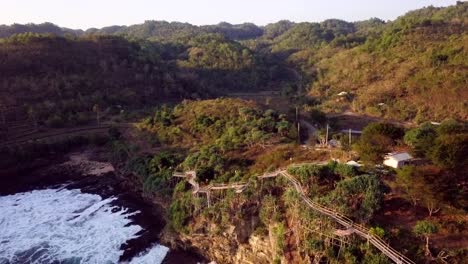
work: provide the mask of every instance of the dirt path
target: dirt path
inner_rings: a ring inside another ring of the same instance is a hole
[[[372,122],[387,122],[395,125],[410,128],[418,125],[412,122],[394,120],[377,117],[368,116],[348,110],[342,113],[333,114],[329,114],[326,116],[330,119],[337,119],[339,124],[344,128],[348,129],[348,128],[360,130],[361,129],[368,124]]]
[[[91,126],[86,126],[70,128],[54,129],[42,132],[37,132],[26,135],[10,140],[4,142],[0,142],[0,147],[2,147],[16,144],[20,144],[25,143],[32,140],[38,140],[68,135],[74,135],[85,134],[91,132],[100,133],[107,132],[110,127],[115,127],[126,128],[133,127],[134,123],[107,123],[99,126],[95,125]]]

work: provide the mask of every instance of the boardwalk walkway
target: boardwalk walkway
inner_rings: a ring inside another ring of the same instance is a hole
[[[335,234],[339,236],[349,235],[354,233],[365,239],[393,261],[398,264],[414,264],[414,262],[399,252],[392,248],[389,244],[379,237],[372,234],[368,228],[353,222],[354,221],[344,215],[343,215],[332,209],[326,207],[313,201],[304,193],[304,189],[296,178],[292,175],[288,173],[286,169],[280,169],[273,172],[268,172],[258,176],[259,179],[266,179],[281,176],[285,177],[299,194],[302,201],[306,203],[308,207],[321,214],[329,217],[344,227],[345,229],[336,231]],[[221,184],[212,184],[202,187],[196,182],[196,176],[195,172],[182,173],[178,172],[173,175],[175,177],[185,177],[192,186],[194,194],[200,192],[206,193],[209,200],[210,192],[213,190],[235,189],[237,193],[242,192],[248,185],[248,183],[241,182],[237,183]],[[307,164],[294,164],[293,167],[304,165]],[[315,163],[315,165],[322,164],[324,163]],[[208,200],[208,206],[210,203]]]
[[[312,209],[318,212],[331,218],[346,228],[348,232],[352,231],[368,241],[378,249],[384,254],[396,263],[401,264],[413,264],[414,262],[409,259],[399,252],[394,249],[383,240],[375,235],[371,234],[370,230],[363,226],[355,223],[347,217],[333,210],[323,206],[313,201],[306,196],[300,183],[290,174],[285,170],[281,171],[281,175],[288,179],[300,195],[303,201]]]

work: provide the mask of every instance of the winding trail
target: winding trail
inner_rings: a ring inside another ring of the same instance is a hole
[[[311,200],[305,193],[303,188],[299,181],[285,169],[281,169],[271,172],[267,172],[261,175],[257,176],[257,178],[262,179],[272,178],[280,176],[284,176],[299,194],[302,201],[306,203],[308,207],[321,214],[327,216],[344,227],[346,229],[334,232],[339,236],[348,235],[354,233],[365,239],[393,261],[398,264],[414,264],[414,262],[393,248],[386,242],[382,239],[372,234],[370,230],[362,225],[356,223],[346,216],[336,211]],[[225,184],[211,184],[201,188],[196,181],[196,173],[192,171],[191,172],[183,173],[178,172],[173,175],[175,177],[185,177],[192,186],[194,194],[201,192],[206,193],[208,198],[209,198],[211,190],[235,189],[236,193],[240,193],[250,184],[242,182]],[[306,163],[302,164],[294,164],[289,167],[295,167],[309,164],[310,165],[322,165],[325,163]],[[209,200],[207,205],[210,205]]]
[[[313,201],[306,196],[300,183],[290,174],[285,170],[284,170],[279,173],[290,181],[296,190],[300,195],[303,201],[312,209],[318,212],[331,218],[346,228],[347,232],[351,232],[352,231],[369,242],[397,264],[414,264],[414,262],[399,252],[394,249],[387,243],[382,239],[372,234],[369,229],[361,225],[355,223],[349,218],[333,210],[323,206]]]
[[[30,142],[31,141],[48,139],[58,137],[84,134],[92,132],[95,133],[107,133],[108,129],[112,127],[125,128],[129,128],[133,127],[136,123],[103,123],[100,125],[94,125],[78,127],[70,128],[54,129],[47,131],[41,132],[37,132],[35,129],[33,132],[15,137],[12,138],[6,141],[0,141],[0,147],[5,147],[13,145],[18,145]]]
[[[327,118],[332,118],[347,117],[363,119],[367,120],[370,122],[383,122],[390,123],[394,125],[409,128],[417,126],[418,125],[413,122],[407,121],[403,121],[391,119],[388,119],[380,117],[371,116],[355,112],[350,110],[346,110],[346,111],[339,113],[335,113],[327,114]]]

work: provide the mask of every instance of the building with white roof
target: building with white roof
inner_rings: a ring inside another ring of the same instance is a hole
[[[401,167],[409,164],[413,158],[409,153],[405,152],[399,152],[397,153],[390,153],[386,156],[385,156],[383,164],[390,167],[397,168],[401,168]]]
[[[362,167],[360,166],[362,165],[357,162],[353,160],[349,161],[346,163],[346,164],[350,166],[357,167]]]

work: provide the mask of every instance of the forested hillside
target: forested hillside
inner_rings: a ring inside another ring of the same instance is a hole
[[[0,25],[0,38],[4,38],[9,37],[16,34],[27,33],[50,33],[61,36],[68,34],[71,35],[80,35],[85,32],[81,30],[75,30],[66,28],[62,28],[54,24],[50,23],[42,23],[40,24],[24,24],[26,25],[18,24],[13,24],[9,26],[5,25]]]
[[[100,105],[104,107],[123,104],[128,105],[142,105],[148,100],[156,100],[169,97],[184,92],[190,93],[190,89],[184,84],[183,80],[175,77],[176,73],[167,70],[170,66],[161,59],[157,48],[153,45],[143,46],[143,43],[133,43],[120,37],[94,37],[83,39],[68,39],[60,37],[35,35],[26,33],[3,40],[0,44],[0,70],[2,74],[2,80],[0,88],[2,95],[2,103],[4,107],[15,107],[27,111],[29,118],[60,126],[64,123],[78,124],[87,122],[91,111],[94,105]],[[182,87],[176,91],[174,87]]]
[[[310,94],[322,97],[324,109],[331,111],[340,111],[347,109],[376,116],[382,116],[394,119],[420,122],[429,120],[440,121],[449,117],[466,120],[468,116],[467,106],[468,94],[468,30],[468,5],[464,3],[457,6],[442,9],[428,8],[409,13],[386,26],[381,35],[370,38],[363,44],[351,49],[338,48],[334,50],[324,49],[325,52],[317,52],[316,60],[317,80],[311,85]],[[343,91],[348,92],[347,98],[339,98],[337,94]]]
[[[171,250],[193,248],[211,260],[220,263],[390,263],[391,259],[398,263],[404,255],[418,263],[466,263],[468,252],[467,209],[468,97],[468,1],[444,8],[429,7],[410,12],[393,21],[384,21],[378,18],[352,22],[337,19],[297,23],[285,20],[263,26],[247,23],[234,25],[224,22],[214,25],[199,26],[181,22],[149,21],[135,25],[72,30],[49,23],[0,26],[0,166],[10,180],[27,170],[27,178],[38,168],[47,174],[40,164],[64,162],[68,152],[86,153],[110,161],[125,196],[131,188],[151,204],[160,203],[167,222],[158,244],[171,244]],[[394,168],[382,166],[384,160],[395,161]]]
[[[296,24],[283,21],[265,27],[265,34],[260,38],[243,42],[256,51],[283,56],[286,64],[295,69],[300,76],[302,89],[317,100],[318,108],[326,112],[342,112],[348,110],[369,115],[394,119],[420,122],[427,121],[440,121],[450,117],[464,120],[468,118],[467,104],[468,98],[468,63],[468,3],[458,1],[457,5],[444,8],[429,7],[410,12],[392,22],[386,22],[376,19],[351,23],[338,20],[327,20],[321,23],[302,23]]]
[[[438,126],[427,124],[407,131],[387,123],[373,123],[366,127],[356,145],[361,160],[366,164],[381,163],[382,156],[404,141],[415,156],[432,160],[432,165],[408,166],[395,170],[363,166],[357,167],[338,162],[354,154],[343,149],[308,148],[296,144],[297,132],[293,121],[287,116],[269,109],[263,109],[252,101],[219,98],[213,100],[185,101],[173,107],[161,106],[137,124],[138,131],[129,141],[122,137],[112,141],[112,157],[124,163],[125,170],[136,174],[145,194],[165,195],[164,200],[171,201],[168,211],[168,232],[190,241],[190,245],[205,249],[204,253],[218,262],[239,263],[236,257],[241,248],[266,248],[267,254],[252,253],[246,259],[258,259],[260,263],[309,263],[314,259],[332,263],[392,263],[389,259],[366,239],[360,239],[328,218],[307,206],[301,199],[305,197],[325,207],[345,215],[355,223],[366,225],[373,236],[379,237],[416,263],[438,263],[439,259],[451,263],[463,263],[467,253],[463,248],[466,244],[464,223],[466,203],[463,172],[467,165],[463,158],[467,144],[466,128],[463,123],[447,121]],[[277,169],[285,167],[301,186],[299,193],[285,178],[272,176]],[[196,171],[196,177],[178,181],[171,175],[178,174],[177,179],[181,179],[182,171]],[[242,188],[230,187],[242,184]],[[339,157],[337,162],[330,159]]]
[[[457,5],[444,8],[429,7],[410,12],[392,22],[386,22],[376,19],[351,23],[338,20],[327,20],[321,23],[288,23],[284,21],[266,26],[264,36],[255,40],[244,43],[259,52],[276,54],[285,57],[285,62],[297,71],[301,77],[303,90],[318,100],[318,108],[326,112],[342,112],[348,110],[365,114],[393,119],[421,122],[430,120],[439,121],[449,117],[467,120],[468,82],[468,52],[467,28],[468,22],[468,3],[458,2]]]
[[[100,104],[106,107],[114,105],[150,106],[162,98],[201,98],[241,91],[275,90],[314,97],[317,109],[327,112],[340,112],[348,110],[363,114],[407,121],[440,121],[448,117],[466,120],[468,95],[467,82],[468,41],[467,32],[468,3],[458,1],[457,5],[444,8],[429,7],[411,12],[389,23],[376,18],[355,22],[331,19],[318,23],[296,23],[285,20],[261,27],[248,23],[233,25],[225,22],[215,25],[197,26],[186,23],[158,21],[147,21],[142,24],[127,26],[114,26],[83,31],[64,29],[52,24],[0,26],[0,57],[2,109],[15,106],[29,111],[32,117],[45,121],[53,117],[50,113],[60,113],[62,120],[76,119],[81,112],[90,112],[93,105]],[[52,35],[36,35],[24,32],[43,33],[48,32]]]
[[[217,34],[206,34],[187,39],[182,43],[172,43],[166,44],[142,40],[136,41],[117,36],[106,36],[100,35],[81,37],[61,37],[53,35],[39,35],[31,33],[24,33],[0,40],[0,72],[2,73],[0,85],[2,115],[9,116],[12,108],[27,114],[29,119],[54,126],[71,125],[86,123],[91,119],[93,107],[103,110],[111,108],[140,108],[146,106],[153,106],[164,99],[203,98],[221,95],[229,91],[255,90],[267,88],[272,85],[273,78],[270,78],[268,65],[246,48],[237,43]]]

